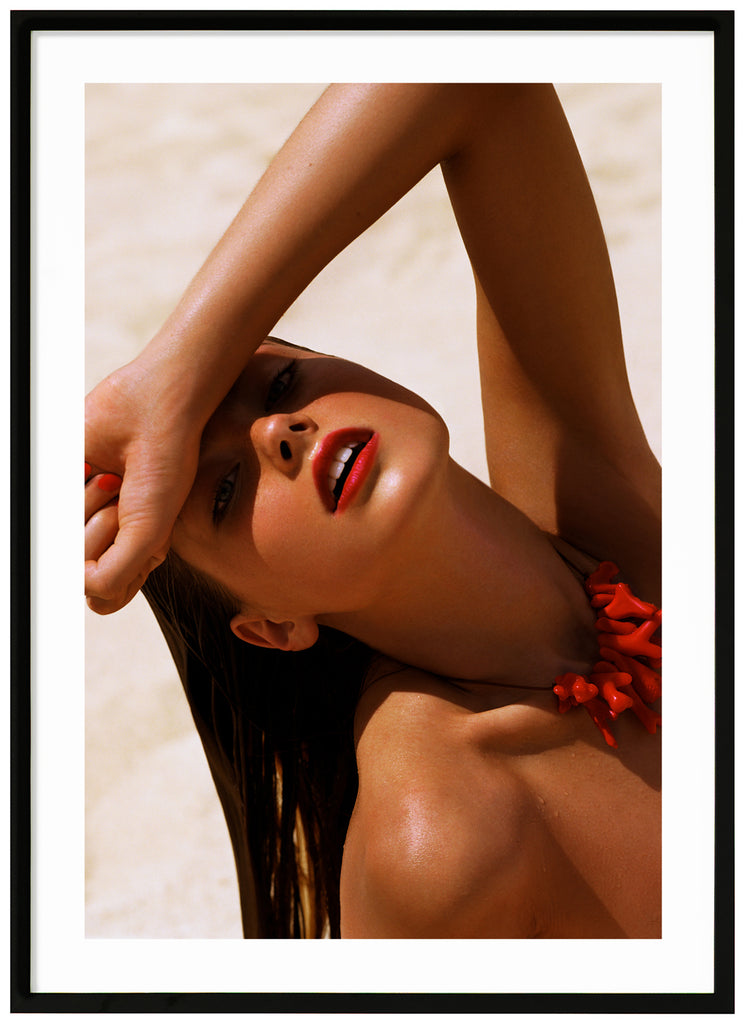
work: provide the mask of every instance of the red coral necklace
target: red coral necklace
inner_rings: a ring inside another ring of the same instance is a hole
[[[661,697],[661,610],[654,605],[637,598],[626,584],[611,582],[620,570],[611,562],[603,562],[584,580],[584,588],[596,613],[600,658],[587,676],[569,672],[555,678],[553,690],[559,700],[559,711],[563,713],[582,705],[600,730],[609,746],[618,746],[608,725],[625,711],[630,709],[649,733],[654,734],[661,721],[661,716],[649,706]]]

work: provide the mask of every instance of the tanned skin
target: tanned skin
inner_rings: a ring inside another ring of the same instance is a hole
[[[585,173],[557,97],[550,86],[381,85],[330,87],[288,140],[162,329],[138,359],[103,382],[87,399],[86,454],[92,481],[103,471],[124,477],[117,510],[92,484],[86,488],[86,591],[91,608],[105,614],[126,604],[171,544],[174,522],[194,483],[203,431],[235,381],[285,310],[328,262],[439,163],[475,276],[478,346],[490,488],[448,464],[442,475],[443,512],[425,518],[391,563],[396,572],[359,607],[275,609],[287,636],[311,636],[318,621],[344,629],[380,650],[357,710],[355,733],[360,789],[345,847],[340,885],[343,937],[657,937],[660,933],[660,741],[627,714],[614,725],[619,749],[611,749],[584,712],[559,716],[549,687],[567,659],[591,665],[589,609],[578,581],[556,552],[557,544],[581,572],[612,559],[640,598],[660,603],[660,470],[643,433],[628,385],[618,311],[606,245]],[[459,570],[450,589],[431,586],[455,551]]]

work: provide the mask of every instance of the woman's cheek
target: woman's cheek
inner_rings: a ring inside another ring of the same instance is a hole
[[[254,505],[251,530],[254,549],[260,561],[274,576],[292,578],[315,556],[319,541],[314,525],[303,504],[293,501],[292,497],[281,493],[278,495],[259,494]]]

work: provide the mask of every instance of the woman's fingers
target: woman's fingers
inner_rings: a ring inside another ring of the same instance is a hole
[[[118,528],[114,532],[102,524],[111,522],[107,515],[101,524],[93,524],[86,548],[85,592],[90,608],[105,615],[127,605],[154,567],[160,564],[167,554],[174,523],[192,486],[196,473],[203,422],[181,410],[181,392],[170,402],[171,412],[159,405],[158,417],[154,416],[155,395],[162,396],[164,372],[150,372],[136,362],[108,377],[86,399],[85,519],[89,522],[110,505],[116,508]]]
[[[110,614],[119,610],[127,604],[139,592],[148,576],[148,573],[143,572],[133,579],[122,591],[116,598],[110,600],[98,597],[90,596],[86,598],[89,608],[97,614],[104,615]]]
[[[107,614],[125,606],[140,588],[151,571],[163,561],[168,551],[174,522],[189,492],[194,473],[189,466],[188,454],[182,446],[175,446],[179,454],[178,473],[160,474],[151,462],[141,465],[133,461],[126,469],[116,507],[118,515],[118,529],[112,541],[97,557],[87,558],[85,569],[85,588],[89,606],[96,612]],[[101,501],[95,492],[104,493],[95,479],[85,487],[92,512]]]
[[[158,554],[142,558],[138,549],[133,554],[128,544],[121,541],[121,531],[116,530],[114,539],[96,559],[87,560],[85,566],[85,588],[88,605],[97,614],[110,614],[124,607],[141,588],[151,571],[163,562],[167,550],[167,546]]]
[[[122,482],[120,477],[114,474],[104,473],[90,476],[86,481],[85,490],[85,518],[86,524],[92,515],[109,503],[118,495]],[[88,463],[85,468],[88,469]]]
[[[85,529],[85,561],[97,561],[106,550],[114,543],[118,530],[118,510],[116,504],[108,504],[87,518]]]

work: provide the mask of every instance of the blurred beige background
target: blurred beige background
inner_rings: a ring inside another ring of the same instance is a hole
[[[136,354],[159,327],[279,146],[322,90],[322,85],[88,85],[86,91],[86,389]],[[237,889],[226,827],[178,678],[144,599],[138,597],[124,611],[105,619],[86,612],[86,933],[88,937],[241,937]],[[283,319],[274,332],[299,343],[359,360],[419,392],[441,412],[451,429],[453,457],[486,480],[475,346],[473,286],[468,263],[439,173],[434,172],[326,269]],[[651,445],[660,457],[660,88],[636,85],[559,85],[559,92],[587,168],[606,233],[618,290],[631,384]]]

